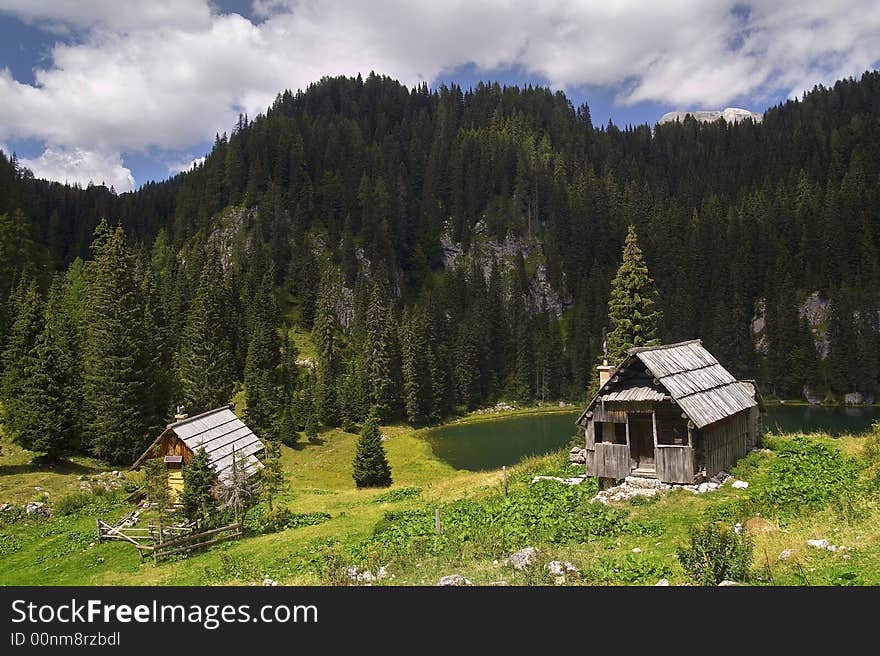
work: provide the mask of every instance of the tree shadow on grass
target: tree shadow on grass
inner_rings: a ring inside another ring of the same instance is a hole
[[[312,440],[300,441],[287,445],[294,450],[301,451],[309,447],[320,446],[325,444],[327,441],[319,437]]]
[[[88,466],[66,460],[49,462],[36,459],[28,463],[5,465],[0,465],[0,476],[20,474],[39,473],[55,473],[63,475],[77,474],[78,475],[85,475],[92,474],[104,471],[103,468],[96,466]]]

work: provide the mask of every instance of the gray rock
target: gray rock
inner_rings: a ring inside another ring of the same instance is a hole
[[[791,549],[785,549],[779,554],[778,559],[779,561],[783,561],[783,562],[788,560],[792,557],[793,553]]]
[[[507,581],[502,580],[500,581],[491,582],[487,585],[494,586],[507,586],[509,585]]]
[[[456,574],[444,576],[438,581],[437,586],[469,586],[473,585],[471,581],[461,575]]]
[[[831,545],[827,539],[808,539],[807,543],[809,547],[817,549],[828,549]]]
[[[864,395],[860,392],[852,392],[846,394],[844,398],[844,403],[847,405],[861,405],[865,403]]]
[[[0,512],[4,512],[8,511],[11,507],[12,506],[8,503],[4,503],[0,504]]]
[[[533,547],[527,547],[512,554],[508,559],[510,563],[515,569],[520,570],[526,569],[536,561],[538,554],[538,550]]]
[[[670,585],[668,579],[663,578],[665,579],[660,579],[655,585],[655,587],[665,587]]]
[[[726,580],[726,579],[721,581],[718,585],[718,587],[727,587],[738,586],[741,584],[735,581],[730,580]]]
[[[37,501],[38,502],[29,502],[24,507],[26,514],[31,515],[38,514],[47,517],[51,517],[51,511],[45,503]]]
[[[545,567],[551,575],[558,576],[565,576],[569,574],[579,574],[578,568],[568,561],[564,562],[555,560],[547,564]]]
[[[749,484],[747,482],[739,480],[737,480],[732,483],[732,488],[737,489],[744,489],[748,488]]]
[[[642,553],[642,552],[641,548],[636,547],[631,550],[633,552],[631,553],[637,554]]]
[[[586,464],[586,448],[573,447],[569,453],[569,462],[573,464]]]
[[[278,585],[277,581],[274,580],[270,578],[265,578],[262,583],[262,586],[276,586]]]

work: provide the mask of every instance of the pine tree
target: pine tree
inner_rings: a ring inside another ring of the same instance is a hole
[[[629,348],[659,344],[658,329],[663,314],[656,308],[658,295],[638,243],[635,228],[631,225],[628,230],[623,251],[623,260],[612,282],[611,294],[608,303],[608,315],[611,328],[607,336],[608,359],[610,364],[616,364],[624,359]]]
[[[213,493],[216,474],[203,447],[199,447],[183,468],[182,474],[183,480],[183,492],[181,498],[183,515],[190,521],[197,521],[201,527],[209,525],[213,521],[216,503]]]
[[[323,277],[318,298],[313,335],[318,353],[317,372],[317,381],[315,399],[318,415],[324,424],[330,426],[336,425],[340,417],[336,395],[336,379],[338,375],[338,335],[340,331],[334,301],[336,287],[328,271]]]
[[[45,312],[44,327],[32,350],[22,378],[21,395],[13,406],[18,412],[16,441],[26,449],[44,453],[47,459],[56,460],[77,452],[80,447],[84,429],[81,361],[77,358],[79,351],[78,332],[64,304],[64,287],[60,277],[56,277],[50,290]]]
[[[229,301],[223,281],[223,272],[217,252],[211,251],[201,273],[197,290],[189,311],[178,357],[178,371],[184,405],[191,415],[228,403],[233,391],[234,373],[233,351],[228,324]]]
[[[360,434],[357,444],[356,453],[353,464],[353,478],[358,488],[371,487],[388,487],[392,484],[391,469],[386,456],[379,429],[379,415],[374,407],[366,420]]]
[[[247,403],[247,422],[257,433],[270,439],[274,439],[273,433],[280,411],[279,389],[277,385],[278,369],[280,362],[280,345],[277,331],[278,311],[273,286],[273,275],[271,268],[263,276],[251,310],[252,320],[252,334],[247,354],[244,375],[244,384]]]
[[[33,400],[28,398],[27,390],[35,391],[33,382],[27,372],[33,372],[35,364],[35,348],[43,330],[44,321],[42,302],[35,282],[31,279],[22,278],[11,294],[8,303],[10,307],[9,314],[14,318],[2,356],[3,374],[0,380],[0,396],[3,400],[2,409],[2,417],[4,432],[14,441],[19,442],[26,448],[36,440],[31,430],[34,414],[39,412],[39,407],[33,407]]]
[[[281,450],[279,442],[275,440],[267,440],[265,443],[265,450],[262,462],[264,467],[260,470],[260,476],[261,490],[268,503],[270,513],[274,511],[273,504],[275,496],[283,490],[285,486],[285,480],[284,473],[281,461]]]
[[[154,507],[157,512],[159,529],[159,534],[162,535],[163,523],[166,512],[170,507],[172,501],[169,487],[166,467],[163,460],[159,454],[158,447],[153,447],[153,452],[144,464],[144,488],[148,502]]]
[[[139,287],[135,279],[134,262],[121,227],[111,228],[103,221],[95,232],[94,259],[89,268],[90,276],[87,326],[84,353],[84,387],[89,416],[90,451],[97,457],[120,463],[131,462],[151,440],[154,420],[143,406],[151,391],[151,372],[142,369],[148,355],[143,352],[150,345],[143,332],[143,306],[139,298]]]
[[[373,288],[367,320],[367,333],[364,348],[370,383],[370,400],[382,420],[389,420],[395,417],[398,410],[398,405],[397,344],[390,307],[380,286],[376,284]]]

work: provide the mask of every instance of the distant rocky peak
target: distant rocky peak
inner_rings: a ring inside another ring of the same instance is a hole
[[[750,118],[757,122],[761,122],[763,117],[763,113],[758,113],[739,108],[728,108],[721,110],[674,111],[664,114],[657,123],[661,124],[678,121],[683,121],[687,115],[691,115],[695,120],[702,122],[712,122],[723,118],[727,123],[735,123]]]

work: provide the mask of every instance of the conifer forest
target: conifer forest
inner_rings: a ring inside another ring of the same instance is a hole
[[[27,449],[58,458],[79,453],[130,465],[182,406],[191,415],[242,397],[253,432],[289,443],[324,426],[354,429],[375,411],[370,423],[404,421],[420,427],[502,400],[585,403],[606,341],[612,359],[621,359],[621,339],[609,316],[642,316],[616,304],[625,269],[651,287],[641,339],[673,342],[697,338],[738,378],[756,378],[764,396],[842,401],[848,393],[874,398],[880,370],[880,75],[874,70],[768,109],[761,122],[683,121],[650,126],[593,125],[588,106],[574,107],[562,92],[488,84],[408,88],[385,76],[325,78],[298,92],[284,91],[261,116],[241,116],[228,134],[218,134],[203,164],[169,179],[121,195],[99,183],[84,188],[36,179],[10,152],[0,155],[0,396],[4,434]]]

